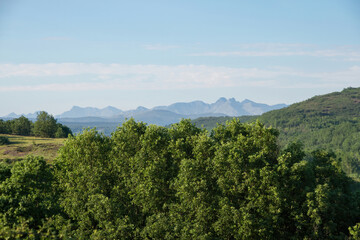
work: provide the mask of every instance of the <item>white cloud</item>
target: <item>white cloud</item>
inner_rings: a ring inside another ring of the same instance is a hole
[[[165,89],[182,89],[232,87],[258,86],[263,87],[280,88],[284,87],[288,88],[303,87],[355,86],[360,83],[360,66],[355,66],[341,71],[331,72],[305,72],[299,71],[289,68],[281,68],[281,67],[269,69],[220,67],[201,65],[179,65],[175,66],[157,65],[133,65],[115,64],[87,63],[51,63],[49,64],[0,64],[0,91],[4,92],[25,91],[78,91],[101,90],[133,90],[142,89],[146,90]],[[34,81],[30,83],[26,80],[31,76],[43,80],[39,82]],[[73,82],[68,82],[70,78]]]
[[[220,67],[216,67],[204,65],[178,65],[174,66],[164,65],[130,65],[120,64],[82,63],[50,63],[48,64],[0,64],[0,78],[11,77],[26,77],[30,76],[35,77],[60,76],[72,76],[86,74],[92,74],[99,75],[102,79],[107,78],[111,75],[126,76],[130,75],[153,76],[170,78],[178,79],[183,78],[196,81],[200,76],[204,77],[217,76],[215,77],[225,79],[228,74],[235,76],[249,78],[253,77],[260,78],[266,78],[275,76],[285,73],[282,71],[287,71],[286,75],[291,73],[287,72],[293,70],[289,69],[285,70],[267,70],[255,68],[242,68]]]

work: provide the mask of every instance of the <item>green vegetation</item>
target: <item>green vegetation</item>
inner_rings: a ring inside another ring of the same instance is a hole
[[[284,109],[268,112],[259,117],[259,120],[269,126],[273,126],[280,130],[279,144],[285,146],[290,141],[298,141],[303,143],[306,150],[311,151],[317,149],[323,149],[335,152],[337,156],[341,159],[341,164],[343,169],[348,175],[359,178],[360,176],[360,110],[360,88],[348,88],[340,92],[336,92],[321,96],[317,96],[305,101],[290,106]]]
[[[29,157],[12,165],[0,163],[0,239],[26,238],[33,239],[246,239],[346,239],[359,237],[360,195],[352,190],[353,181],[344,174],[333,154],[320,150],[305,155],[300,144],[290,144],[282,151],[278,145],[278,130],[267,128],[259,122],[243,124],[236,120],[218,126],[210,133],[195,126],[187,119],[168,128],[136,122],[131,119],[123,124],[109,137],[92,130],[86,130],[80,135],[68,137],[51,167],[40,157]]]
[[[55,120],[53,116],[42,110],[37,116],[37,120],[33,123],[28,119],[26,117],[22,116],[18,118],[6,121],[0,120],[0,134],[9,134],[27,136],[35,136],[49,138],[66,138],[69,134],[72,135],[70,128],[59,123]]]
[[[15,134],[45,136],[49,138],[0,134],[0,140],[6,144],[0,146],[0,239],[239,239],[360,239],[360,200],[359,183],[348,177],[360,177],[360,89],[348,88],[341,92],[315,97],[287,108],[266,113],[261,116],[248,116],[229,121],[228,117],[185,120],[167,127],[150,125],[130,119],[109,136],[92,129],[85,130],[80,134],[64,139],[70,132],[68,128],[58,123],[52,116],[42,111],[34,124],[24,117],[8,121],[0,121],[0,131]]]
[[[18,239],[22,238],[33,239],[39,238],[37,233],[38,227],[42,225],[44,220],[55,214],[60,212],[57,197],[58,195],[53,187],[54,179],[53,173],[51,167],[42,158],[36,157],[29,157],[22,161],[16,162],[11,168],[3,163],[0,164],[0,181],[0,212],[0,235],[1,239]],[[46,239],[46,235],[42,233],[42,239]]]
[[[216,124],[224,124],[228,121],[230,121],[235,117],[222,116],[224,117],[202,117],[192,120],[192,123],[196,125],[195,126],[200,128],[204,128],[210,132],[213,129],[218,125]],[[256,119],[259,116],[241,116],[236,118],[239,119],[240,122],[249,122]]]
[[[11,133],[16,135],[20,135],[27,136],[31,135],[32,128],[32,124],[30,120],[23,116],[13,120],[10,124],[11,128]]]
[[[0,145],[6,145],[10,143],[9,138],[5,136],[0,136]]]

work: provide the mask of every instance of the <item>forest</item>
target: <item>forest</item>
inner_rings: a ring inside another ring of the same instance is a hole
[[[130,118],[109,137],[91,128],[75,136],[70,135],[60,150],[57,159],[48,164],[42,157],[30,157],[12,164],[0,163],[0,239],[30,239],[360,239],[360,197],[358,185],[342,171],[341,164],[334,153],[323,150],[305,152],[301,143],[294,142],[282,147],[278,144],[279,131],[259,122],[243,123],[235,119],[219,125],[210,132],[196,126],[189,120],[184,120],[167,128],[135,121]]]

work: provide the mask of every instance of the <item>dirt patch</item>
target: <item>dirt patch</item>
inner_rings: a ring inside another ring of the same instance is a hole
[[[39,149],[41,149],[43,151],[56,151],[63,145],[59,144],[51,144],[53,143],[41,144],[42,143],[34,145],[33,144],[34,150]]]
[[[20,151],[16,148],[14,149],[8,149],[3,152],[4,155],[15,157],[22,157],[28,154],[30,152],[28,151],[24,151],[24,149],[20,149]]]
[[[33,147],[31,146],[18,146],[20,147],[16,147],[15,150],[22,153],[26,153],[32,151]]]

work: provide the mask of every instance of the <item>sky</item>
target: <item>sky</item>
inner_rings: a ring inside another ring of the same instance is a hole
[[[55,115],[68,110],[73,106],[102,108],[110,105],[123,110],[133,109],[139,106],[151,107],[198,100],[211,103],[221,97],[234,98],[240,101],[247,99],[265,104],[293,103],[305,100],[313,96],[342,90],[348,87],[360,87],[360,0],[264,0],[242,1],[188,0],[138,1],[106,0],[102,1],[88,0],[0,0],[0,117],[10,113],[25,114],[43,110]]]

